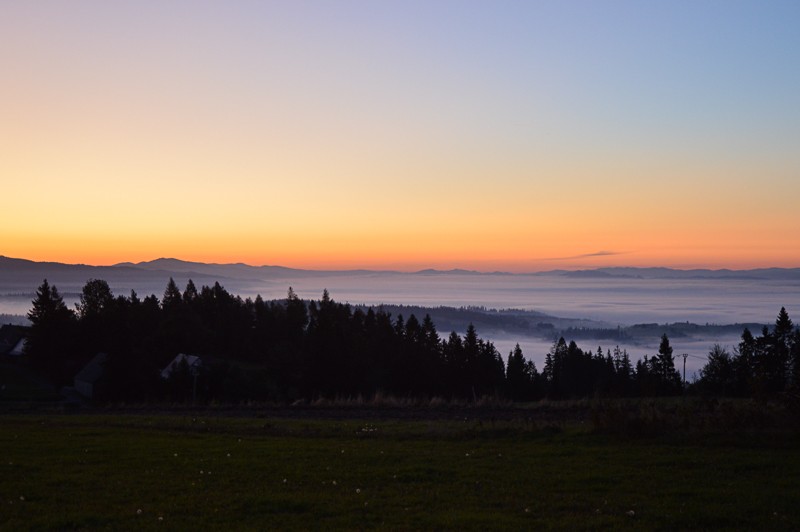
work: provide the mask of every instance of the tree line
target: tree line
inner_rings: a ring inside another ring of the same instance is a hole
[[[334,301],[325,290],[320,300],[302,301],[290,287],[283,300],[243,299],[226,291],[219,283],[198,289],[190,279],[182,292],[171,278],[162,296],[114,295],[106,281],[93,279],[86,282],[75,309],[69,309],[56,288],[45,280],[38,288],[28,317],[32,325],[26,348],[30,363],[57,386],[69,385],[78,371],[97,353],[106,353],[102,399],[126,401],[185,401],[196,395],[199,400],[227,402],[310,399],[318,397],[369,397],[377,393],[405,396],[475,400],[489,395],[519,401],[583,397],[597,395],[624,396],[674,395],[684,390],[667,335],[662,336],[658,354],[633,363],[625,350],[585,351],[561,338],[553,344],[541,372],[532,361],[525,358],[519,345],[504,359],[492,343],[481,338],[471,323],[463,336],[454,331],[442,338],[427,313],[421,320],[413,314],[393,316],[380,307],[363,309]],[[742,378],[749,384],[746,393],[771,390],[797,380],[784,371],[781,381],[764,356],[780,356],[785,368],[797,368],[798,333],[789,323],[790,335],[784,322],[780,334],[764,331],[771,338],[781,338],[787,351],[772,347],[765,351],[766,340],[753,338],[747,361],[759,378]],[[700,381],[706,390],[714,389],[727,359],[739,368],[742,349],[736,357],[711,356]],[[166,381],[159,373],[179,353],[198,355],[203,362],[199,373],[192,374],[187,366],[177,367]]]
[[[759,336],[754,336],[746,327],[741,336],[741,341],[732,353],[717,344],[713,347],[708,356],[708,361],[702,369],[697,386],[701,391],[717,395],[767,397],[782,394],[791,394],[796,396],[800,391],[800,328],[794,326],[786,310],[782,306],[772,329],[764,326]]]

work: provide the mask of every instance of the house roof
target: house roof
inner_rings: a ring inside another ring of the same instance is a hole
[[[107,359],[107,353],[98,353],[75,377],[74,381],[79,381],[91,383],[95,383],[102,377],[104,370],[104,366]]]
[[[190,370],[201,367],[202,363],[200,357],[192,355],[188,355],[181,353],[175,357],[172,362],[163,369],[160,376],[165,379],[169,378],[175,369],[185,361]]]
[[[0,355],[10,354],[19,343],[27,337],[29,328],[23,326],[7,324],[0,327]]]
[[[23,336],[16,344],[12,349],[8,351],[8,355],[15,356],[20,356],[24,354],[25,347],[27,343],[27,338]]]

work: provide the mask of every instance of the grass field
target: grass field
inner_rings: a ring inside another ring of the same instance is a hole
[[[390,420],[258,418],[206,415],[81,415],[51,413],[0,415],[0,530],[95,530],[446,529],[662,529],[800,529],[800,454],[795,433],[674,437],[626,438],[595,433],[580,426],[539,426],[521,419],[496,422],[468,419]]]

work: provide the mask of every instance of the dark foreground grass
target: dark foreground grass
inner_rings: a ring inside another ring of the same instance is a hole
[[[741,443],[735,437],[683,439],[657,438],[632,440],[595,434],[576,428],[538,428],[524,422],[303,420],[212,417],[59,415],[0,415],[0,530],[105,530],[442,529],[712,529],[800,529],[800,457],[793,434],[751,436]]]

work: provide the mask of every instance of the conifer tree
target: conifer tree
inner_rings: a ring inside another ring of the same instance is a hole
[[[671,347],[667,334],[662,334],[658,352],[651,360],[652,373],[660,380],[659,389],[660,393],[672,393],[676,391],[680,388],[681,382],[680,376],[675,367],[673,353],[673,348]]]
[[[424,338],[424,344],[427,351],[432,354],[438,355],[441,347],[441,341],[435,326],[429,314],[426,314],[422,323],[422,330]]]
[[[27,316],[31,323],[31,329],[25,347],[25,352],[30,358],[32,364],[50,378],[54,384],[64,384],[71,377],[69,364],[76,337],[76,323],[74,314],[68,309],[56,287],[50,285],[46,279],[38,288],[35,297],[32,302],[32,307]]]
[[[516,401],[528,399],[530,395],[530,388],[532,384],[531,368],[526,361],[518,343],[509,355],[506,370],[506,378],[509,396]]]
[[[305,303],[301,300],[290,285],[287,293],[286,306],[287,332],[287,336],[294,347],[298,347],[309,321],[308,310]]]
[[[789,385],[790,377],[793,372],[792,361],[792,348],[794,333],[794,326],[784,306],[780,308],[772,334],[773,354],[775,360],[774,364],[776,373],[781,373],[780,379],[785,387]]]
[[[736,395],[742,395],[753,394],[755,381],[755,363],[756,341],[749,329],[745,328],[741,336],[741,340],[734,355],[733,361],[733,365],[736,381]]]
[[[113,303],[113,295],[107,282],[103,280],[91,279],[84,285],[80,298],[80,303],[76,305],[79,318],[83,320],[90,319],[95,319],[108,310]]]
[[[196,301],[199,295],[196,287],[192,279],[189,279],[186,287],[183,294],[183,299],[184,303],[191,305]]]
[[[182,297],[181,293],[172,277],[170,277],[163,296],[161,303],[163,309],[168,312],[171,312],[177,309],[182,304]]]

